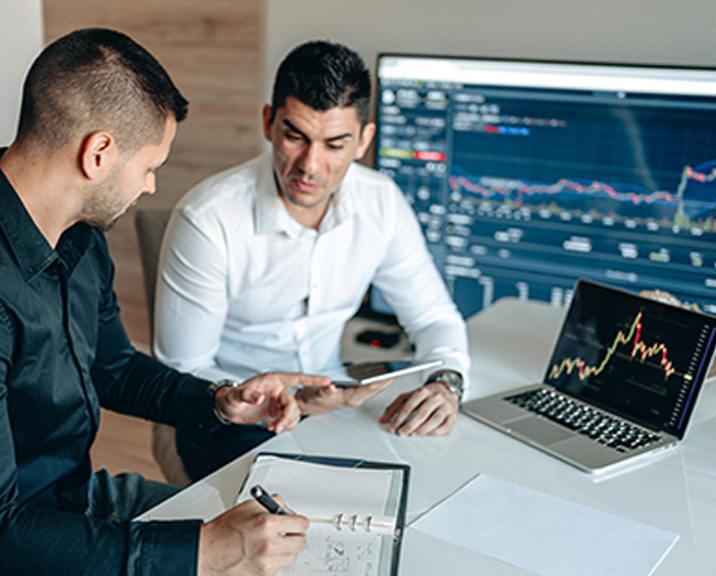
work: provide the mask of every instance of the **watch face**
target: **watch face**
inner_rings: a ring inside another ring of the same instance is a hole
[[[453,372],[441,372],[443,373],[438,373],[432,376],[430,380],[442,382],[448,389],[448,390],[457,395],[460,400],[462,398],[463,388],[462,378]]]
[[[450,372],[446,372],[438,374],[438,378],[443,381],[452,385],[460,385],[462,379],[455,374]]]

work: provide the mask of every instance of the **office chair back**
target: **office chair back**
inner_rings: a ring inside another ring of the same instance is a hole
[[[149,315],[150,343],[154,340],[154,311],[156,283],[158,271],[158,265],[163,235],[171,214],[171,209],[141,209],[136,211],[134,221],[138,240],[148,315]],[[176,450],[175,437],[175,429],[169,426],[155,423],[152,428],[152,453],[167,481],[178,486],[186,486],[190,483],[190,479],[185,470]]]
[[[158,263],[163,235],[171,213],[171,209],[144,209],[136,211],[134,221],[138,239],[146,300],[149,318],[150,336],[153,341],[154,308],[156,281],[158,270]]]

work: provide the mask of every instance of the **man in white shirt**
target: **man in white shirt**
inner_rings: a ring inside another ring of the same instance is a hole
[[[266,369],[317,373],[339,364],[340,343],[345,324],[357,311],[370,284],[380,289],[416,348],[416,358],[441,358],[445,364],[421,387],[392,401],[381,418],[391,433],[408,436],[445,434],[454,426],[469,364],[465,325],[427,251],[421,229],[404,195],[390,179],[359,164],[376,130],[367,120],[370,106],[370,75],[359,56],[343,46],[326,42],[309,42],[294,49],[278,68],[271,105],[263,106],[264,133],[273,151],[214,176],[196,186],[176,206],[165,237],[157,291],[155,354],[164,362],[204,377],[242,379]],[[227,427],[204,437],[191,430],[179,430],[177,447],[190,476],[197,478],[270,436],[259,428]],[[304,415],[315,414],[359,404],[383,390],[387,384],[380,383],[357,389],[303,388],[295,394]]]

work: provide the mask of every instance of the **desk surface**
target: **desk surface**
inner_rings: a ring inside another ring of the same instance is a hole
[[[618,475],[597,480],[561,462],[461,414],[451,434],[436,438],[401,438],[388,434],[377,421],[384,408],[402,390],[416,386],[416,379],[404,378],[360,408],[343,410],[304,420],[294,431],[282,435],[261,446],[262,450],[348,456],[409,463],[413,468],[408,503],[408,523],[480,473],[485,474],[678,534],[681,538],[653,574],[659,576],[714,573],[712,547],[716,537],[716,417],[716,391],[713,381],[704,386],[686,441],[660,459]],[[564,312],[541,303],[504,299],[467,321],[472,360],[470,397],[481,396],[541,379]],[[512,576],[528,574],[522,570],[407,530],[402,553],[400,573],[414,575],[442,573],[473,574],[477,572],[499,576]],[[141,519],[211,518],[231,506],[252,459],[249,453],[145,514]]]

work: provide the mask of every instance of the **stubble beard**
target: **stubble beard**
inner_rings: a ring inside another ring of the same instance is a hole
[[[116,199],[120,196],[114,175],[110,175],[108,179],[97,187],[91,198],[87,201],[83,207],[81,220],[90,226],[94,227],[106,232],[112,229],[122,214],[126,211],[127,207],[122,206]]]

